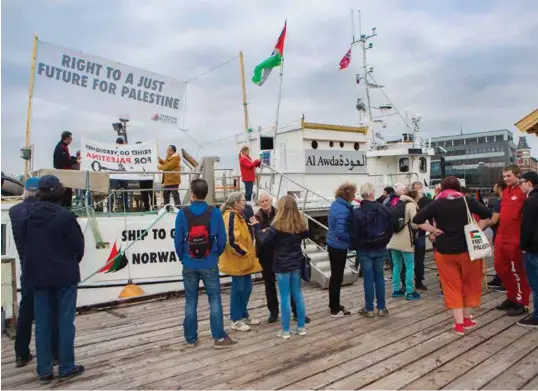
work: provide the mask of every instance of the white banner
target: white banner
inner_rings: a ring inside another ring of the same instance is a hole
[[[96,171],[106,171],[110,173],[110,178],[115,179],[135,180],[152,179],[154,174],[121,174],[121,172],[156,172],[158,163],[156,142],[153,141],[130,145],[126,144],[122,145],[114,144],[101,143],[85,139],[81,141],[81,170]]]
[[[305,173],[341,174],[348,174],[367,173],[367,166],[366,153],[362,151],[342,151],[320,150],[307,149],[305,152]]]
[[[151,121],[177,126],[182,106],[186,83],[147,71],[45,42],[38,41],[35,74],[35,95],[44,99],[90,111],[138,121]]]

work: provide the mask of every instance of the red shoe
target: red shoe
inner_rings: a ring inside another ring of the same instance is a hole
[[[464,324],[463,322],[464,329],[469,329],[474,327],[477,326],[477,322],[473,321],[472,318],[464,318]]]
[[[459,335],[464,335],[464,323],[458,324],[459,323],[455,323],[452,328],[452,331]]]

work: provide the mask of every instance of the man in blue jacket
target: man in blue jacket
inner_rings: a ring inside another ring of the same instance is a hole
[[[18,315],[16,329],[15,349],[16,355],[16,367],[25,367],[32,358],[29,347],[32,334],[32,326],[34,318],[34,293],[25,288],[23,274],[21,274],[20,283],[21,299],[18,310]],[[21,236],[23,223],[37,200],[36,195],[39,185],[39,178],[35,177],[31,177],[26,180],[25,184],[24,201],[9,208],[9,214],[12,227],[13,236],[19,257],[21,271],[24,267],[25,262],[24,243]],[[55,362],[58,357],[58,349],[57,340],[53,341],[53,355]],[[53,332],[53,337],[57,339],[57,332]],[[52,327],[57,330],[58,327]]]
[[[202,280],[209,299],[210,313],[210,327],[212,336],[215,341],[214,348],[219,349],[228,348],[237,343],[228,336],[224,330],[223,310],[221,301],[220,278],[218,264],[219,256],[224,252],[227,238],[223,219],[219,209],[208,205],[205,201],[208,191],[207,181],[200,179],[193,180],[190,186],[192,203],[178,212],[176,219],[174,240],[175,248],[179,258],[183,265],[183,281],[186,300],[184,326],[184,335],[188,345],[194,347],[198,345],[198,336],[197,307],[199,291],[199,282]]]
[[[377,302],[377,310],[378,316],[388,316],[388,311],[385,305],[385,284],[383,272],[385,260],[387,259],[387,251],[386,247],[390,240],[393,232],[391,211],[388,207],[375,201],[375,191],[372,184],[366,183],[360,187],[360,194],[363,199],[360,208],[354,210],[353,215],[351,233],[351,242],[359,257],[363,274],[363,279],[365,299],[365,306],[358,311],[360,315],[370,318],[374,318],[374,291]]]
[[[21,238],[24,245],[25,262],[22,270],[25,288],[34,292],[34,310],[36,321],[37,374],[42,381],[49,382],[53,379],[52,363],[52,352],[53,318],[57,317],[59,338],[59,377],[64,379],[83,373],[85,368],[81,365],[75,365],[74,349],[75,329],[74,325],[76,309],[77,290],[80,279],[79,263],[84,255],[84,236],[74,214],[61,206],[64,195],[64,188],[56,176],[47,175],[40,178],[37,196],[38,201],[23,222]]]

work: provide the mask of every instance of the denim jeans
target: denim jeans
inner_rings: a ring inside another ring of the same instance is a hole
[[[252,197],[253,190],[253,186],[254,182],[243,182],[245,187],[245,197],[246,201],[251,201]]]
[[[199,283],[201,279],[204,286],[208,297],[210,312],[210,328],[213,339],[218,340],[225,338],[226,334],[224,330],[223,312],[221,299],[220,280],[218,267],[207,269],[190,269],[183,267],[183,281],[185,292],[186,305],[185,306],[185,318],[183,324],[185,340],[189,343],[195,343],[198,339],[197,307],[199,294]]]
[[[300,329],[305,327],[305,308],[304,299],[301,290],[301,281],[300,268],[290,273],[277,273],[276,275],[280,294],[281,308],[281,318],[282,330],[286,332],[290,332],[290,319],[291,315],[290,306],[290,293],[296,304],[298,321],[297,325]]]
[[[414,253],[409,252],[405,252],[397,250],[391,250],[392,259],[393,263],[393,291],[398,291],[401,286],[400,275],[403,263],[405,263],[405,281],[406,293],[410,294],[414,292]]]
[[[28,359],[30,354],[29,346],[32,335],[32,326],[34,318],[34,293],[25,289],[22,277],[21,280],[21,300],[19,305],[19,309],[16,328],[15,348],[16,358]],[[52,338],[53,359],[58,359],[58,336],[57,315],[52,320],[53,323],[52,328],[53,329]]]
[[[534,253],[526,252],[524,255],[524,265],[526,272],[528,281],[532,291],[533,296],[534,310],[532,317],[534,319],[538,319],[538,253]]]
[[[378,309],[385,309],[385,292],[384,269],[384,264],[387,257],[387,249],[382,249],[380,250],[374,250],[358,251],[361,264],[361,268],[363,275],[363,280],[365,299],[365,307],[367,311],[374,311],[374,306],[373,302],[374,298],[374,290]]]
[[[75,363],[74,347],[75,331],[75,319],[77,292],[77,286],[62,287],[36,290],[34,296],[34,310],[36,322],[35,332],[36,340],[37,364],[37,372],[38,376],[47,376],[52,374],[52,347],[53,325],[53,318],[57,316],[59,337],[59,375],[64,376],[69,375],[73,370]]]
[[[230,299],[230,317],[231,321],[235,322],[249,317],[248,311],[247,307],[252,290],[252,279],[250,274],[245,276],[232,276],[232,281]]]

